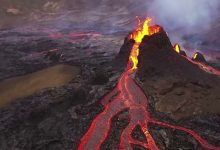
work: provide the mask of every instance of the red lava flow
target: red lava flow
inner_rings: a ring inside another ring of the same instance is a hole
[[[194,61],[190,58],[187,56],[181,56],[183,57],[192,63],[196,65],[201,69],[207,72],[215,75],[220,76],[220,71],[216,69],[211,66],[208,65],[201,62]],[[178,53],[180,53],[181,49],[179,44],[175,44],[174,46],[174,50]]]
[[[210,66],[203,63],[194,61],[189,58],[184,56],[184,57],[190,61],[191,63],[195,64],[201,68],[203,70],[209,73],[220,76],[220,71]]]
[[[139,50],[138,47],[140,43],[138,40],[138,38],[143,38],[144,35],[150,35],[154,34],[156,30],[149,26],[150,19],[142,23],[143,27],[139,27],[134,31],[134,35],[132,36],[136,42],[133,47],[131,51],[131,55],[126,69],[119,79],[116,87],[100,101],[104,107],[104,110],[94,118],[89,128],[80,141],[78,146],[78,150],[99,150],[102,144],[106,139],[110,130],[111,126],[111,119],[117,114],[127,108],[129,112],[129,124],[122,132],[118,149],[123,150],[132,150],[132,144],[139,145],[145,148],[152,150],[159,150],[159,148],[156,144],[155,140],[149,130],[149,124],[154,124],[178,130],[183,131],[191,135],[206,149],[216,150],[220,150],[220,148],[210,144],[197,133],[190,129],[164,122],[152,117],[149,111],[148,106],[148,99],[142,90],[134,80],[135,73],[137,69],[137,58]],[[132,131],[138,126],[140,126],[148,142],[142,142],[132,138]],[[147,32],[142,30],[146,30],[147,27]],[[152,33],[151,30],[154,30]],[[138,36],[136,39],[135,36]]]

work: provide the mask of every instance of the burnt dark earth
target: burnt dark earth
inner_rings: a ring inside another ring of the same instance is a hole
[[[2,80],[16,76],[27,74],[48,67],[61,63],[72,65],[76,65],[81,68],[81,72],[79,76],[68,84],[62,87],[56,88],[46,89],[27,97],[18,99],[10,105],[0,109],[0,146],[1,150],[9,150],[13,149],[22,150],[69,150],[76,149],[80,139],[86,131],[94,117],[103,110],[99,100],[116,85],[117,81],[125,66],[134,41],[126,39],[122,41],[127,33],[120,33],[109,35],[103,35],[99,38],[87,37],[86,40],[75,43],[66,42],[62,40],[51,39],[44,34],[35,34],[5,33],[1,39],[1,56],[0,79]],[[196,86],[214,89],[218,87],[212,87],[213,82],[219,85],[219,78],[209,74],[204,73],[197,67],[189,63],[173,51],[172,46],[164,31],[151,37],[145,37],[140,47],[139,65],[139,69],[137,73],[137,80],[145,91],[149,98],[149,104],[152,114],[159,119],[192,128],[198,132],[211,143],[216,145],[220,145],[220,116],[217,114],[199,114],[177,119],[167,112],[160,112],[154,107],[160,98],[152,83],[158,84],[155,80],[166,80],[168,76],[176,81],[169,84],[174,84],[174,88],[180,86],[185,86],[189,82]],[[202,149],[198,143],[190,136],[182,132],[152,125],[151,130],[156,142],[162,150],[187,149],[193,149],[197,150]],[[117,149],[118,142],[121,130],[126,127],[128,120],[127,110],[125,110],[115,116],[112,121],[112,128],[107,139],[100,148],[104,150],[113,149]],[[64,53],[64,58],[54,61],[45,56],[45,54],[34,57],[29,57],[28,53],[37,53],[55,48],[59,49],[59,53]],[[137,128],[132,135],[136,139],[144,140],[141,132]],[[10,42],[18,38],[23,39],[16,42]],[[144,149],[135,145],[133,149]],[[166,95],[167,90],[158,93]],[[173,97],[179,98],[178,94]],[[164,86],[171,86],[165,84]]]
[[[81,137],[85,132],[94,116],[102,110],[102,106],[97,101],[106,93],[112,89],[121,73],[120,69],[115,70],[112,64],[112,59],[116,56],[121,45],[120,39],[126,34],[109,35],[105,35],[94,42],[93,37],[87,37],[87,41],[82,41],[75,43],[71,43],[60,40],[56,40],[49,38],[45,35],[37,35],[33,34],[25,35],[17,33],[10,34],[3,35],[10,38],[1,38],[1,65],[0,76],[1,80],[30,73],[58,64],[65,64],[77,66],[81,67],[81,72],[79,76],[68,84],[62,87],[56,88],[46,89],[27,97],[18,99],[13,103],[0,109],[0,149],[5,150],[18,149],[23,150],[28,149],[49,149],[53,150],[58,149],[76,149],[77,146]],[[29,53],[39,53],[56,48],[64,54],[63,58],[58,61],[54,61],[47,58],[47,52],[30,58]],[[21,40],[15,43],[10,42],[13,38],[22,39],[28,42],[25,42]],[[106,42],[107,49],[101,45]],[[116,41],[114,45],[111,45],[112,41]],[[97,78],[102,79],[97,82]],[[117,45],[117,40],[119,44]]]
[[[178,124],[192,129],[198,132],[205,138],[212,143],[220,146],[220,132],[219,127],[220,116],[218,110],[216,113],[202,112],[194,114],[194,113],[187,115],[191,110],[196,109],[188,102],[180,107],[173,111],[172,108],[165,108],[170,106],[177,107],[176,105],[169,105],[167,99],[171,98],[178,103],[182,103],[183,100],[188,98],[184,91],[195,89],[196,86],[200,86],[202,91],[206,91],[207,89],[211,89],[209,94],[203,95],[200,91],[198,92],[194,91],[193,95],[200,95],[199,99],[203,99],[203,97],[210,97],[209,101],[213,101],[217,102],[213,105],[218,105],[219,93],[220,78],[217,76],[209,74],[203,71],[183,57],[174,51],[170,43],[169,39],[164,31],[162,31],[150,37],[146,36],[143,40],[140,46],[139,64],[138,67],[137,79],[140,80],[140,84],[145,91],[147,95],[151,96],[150,103],[153,113],[155,117],[160,118],[169,122]],[[194,144],[196,143],[191,137],[177,131],[173,131],[165,129],[162,129],[159,127],[156,128],[152,126],[152,132],[158,136],[158,129],[163,133],[162,137],[168,137],[172,135],[169,141],[164,140],[165,143],[161,144],[159,143],[163,149],[167,149],[166,147],[168,145],[169,149],[174,149],[172,148],[176,146],[185,147],[182,149],[198,149],[199,146]],[[201,103],[196,99],[191,98],[190,100],[196,103]],[[158,83],[163,80],[164,81],[168,80],[164,84]],[[179,88],[179,91],[176,93],[172,92]],[[210,95],[216,95],[215,99]],[[169,96],[173,94],[177,95],[171,97]],[[191,86],[187,86],[187,84],[192,84]],[[207,108],[212,106],[204,106]],[[171,87],[169,88],[163,88],[165,87]],[[163,113],[157,113],[159,112],[165,112]],[[161,103],[160,101],[165,101]],[[157,129],[156,131],[153,129]],[[184,144],[181,146],[179,145]]]

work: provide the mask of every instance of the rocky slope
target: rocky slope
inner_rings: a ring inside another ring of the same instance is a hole
[[[96,36],[87,34],[79,37],[75,37],[76,33],[69,31],[63,31],[61,36],[56,37],[43,33],[5,32],[1,32],[0,37],[1,42],[0,69],[0,76],[1,82],[5,80],[13,77],[25,75],[59,64],[76,65],[80,67],[81,71],[77,77],[61,87],[43,89],[29,96],[17,99],[10,105],[0,108],[0,146],[2,150],[17,149],[21,150],[26,149],[38,150],[43,149],[51,150],[58,149],[66,149],[64,150],[76,149],[80,139],[86,131],[95,115],[103,110],[99,102],[101,97],[113,88],[117,81],[126,64],[128,55],[133,42],[125,40],[124,45],[122,46],[124,36],[128,33],[107,34]],[[196,66],[192,64],[174,52],[168,38],[165,33],[161,33],[150,38],[145,38],[140,48],[139,66],[139,70],[137,74],[140,85],[142,86],[149,98],[152,114],[159,119],[186,126],[192,128],[215,145],[219,145],[219,113],[216,109],[218,105],[218,93],[219,77],[203,72]],[[201,149],[200,145],[190,136],[177,130],[173,130],[158,126],[151,126],[151,131],[161,149]],[[117,149],[118,140],[122,129],[126,127],[128,122],[128,115],[126,110],[114,117],[111,130],[107,140],[102,145],[101,149]],[[54,54],[64,54],[61,59],[50,59],[47,53],[54,49],[58,49]],[[131,135],[138,139],[143,139],[142,133],[137,130]],[[117,54],[121,46],[121,52]]]
[[[218,92],[220,83],[220,77],[215,75],[210,74],[200,69],[197,65],[193,64],[185,58],[180,55],[174,51],[168,37],[163,31],[150,37],[146,37],[144,38],[140,47],[139,64],[139,68],[138,75],[141,81],[144,81],[145,89],[152,88],[151,90],[155,92],[158,97],[158,101],[156,103],[156,110],[161,112],[165,112],[174,118],[180,118],[207,113],[220,113],[218,108],[220,105],[219,100],[220,96]]]

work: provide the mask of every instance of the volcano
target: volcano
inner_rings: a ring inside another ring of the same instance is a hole
[[[218,75],[218,71],[213,68],[205,66],[201,69],[202,64],[193,63],[185,56],[175,51],[165,31],[159,25],[149,26],[151,19],[147,18],[144,23],[140,23],[136,30],[131,33],[126,39],[116,60],[120,58],[122,62],[128,61],[126,68],[119,79],[116,87],[101,100],[101,102],[104,107],[103,111],[94,118],[88,130],[82,138],[78,147],[79,150],[100,149],[108,136],[110,132],[112,124],[112,119],[121,112],[127,110],[128,125],[121,131],[118,147],[118,149],[124,149],[128,150],[132,149],[136,146],[141,146],[142,148],[154,150],[161,149],[157,144],[157,142],[150,130],[150,125],[157,125],[181,131],[191,135],[204,149],[220,149],[220,147],[211,144],[203,137],[198,133],[191,129],[169,123],[156,118],[151,112],[149,99],[146,95],[160,94],[159,101],[155,103],[155,110],[167,114],[171,113],[168,117],[175,119],[192,115],[196,112],[197,107],[192,104],[188,104],[193,102],[202,106],[204,106],[198,109],[203,112],[207,111],[215,113],[219,113],[219,109],[214,106],[218,101],[218,94],[213,97],[212,107],[208,108],[204,104],[207,103],[206,99],[193,99],[192,95],[188,95],[186,92],[195,89],[212,89],[212,93],[205,96],[214,96],[220,89],[215,84],[219,85],[220,79]],[[132,137],[132,133],[138,126],[144,137],[144,140],[140,141]],[[143,84],[144,92],[134,79],[135,75]],[[174,90],[181,88],[177,96],[171,97],[176,91]],[[210,69],[209,73],[203,68]],[[192,94],[196,96],[196,92]]]
[[[11,31],[5,30],[0,33],[1,62],[0,71],[0,96],[0,102],[4,100],[4,104],[0,105],[0,149],[5,150],[17,149],[21,150],[26,149],[37,150],[41,149],[52,150],[68,150],[72,149],[87,150],[94,150],[98,149],[105,150],[126,150],[132,149],[136,150],[157,149],[165,150],[188,149],[196,150],[205,149],[219,150],[220,141],[219,88],[219,71],[209,65],[209,58],[205,63],[200,54],[195,55],[195,59],[187,57],[179,45],[173,46],[167,34],[160,25],[151,25],[151,17],[143,21],[139,20],[136,28],[131,33],[120,32],[107,34],[96,31],[80,29],[57,30],[45,33]],[[9,13],[16,13],[16,10],[10,9]],[[118,15],[122,13],[114,12]],[[116,51],[121,48],[120,52]],[[124,26],[123,22],[120,26]]]
[[[143,40],[140,46],[140,50],[138,70],[138,76],[143,83],[149,85],[154,85],[149,90],[155,91],[159,97],[160,101],[156,104],[156,108],[160,111],[168,113],[175,118],[180,118],[195,114],[199,114],[199,112],[207,112],[219,113],[219,108],[214,106],[219,103],[218,100],[219,94],[215,94],[220,90],[219,87],[220,80],[218,74],[219,72],[216,70],[212,73],[213,68],[210,68],[205,65],[201,66],[201,63],[194,63],[185,57],[180,55],[174,51],[168,37],[166,36],[165,32],[161,32],[156,34],[149,37],[147,35]],[[199,98],[197,90],[206,93],[203,97]],[[210,108],[207,108],[208,102],[210,106],[211,104]],[[176,97],[171,95],[180,95]],[[166,104],[168,103],[172,105]],[[197,61],[200,62],[204,61]]]

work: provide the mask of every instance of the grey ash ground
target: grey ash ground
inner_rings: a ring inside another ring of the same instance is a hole
[[[127,33],[119,33],[96,36],[87,36],[82,40],[75,42],[68,42],[61,38],[55,39],[49,38],[47,34],[43,33],[22,33],[14,32],[4,32],[0,33],[0,65],[0,78],[1,82],[8,79],[29,74],[47,68],[61,64],[78,67],[80,71],[73,79],[61,86],[43,89],[25,97],[19,97],[5,106],[1,106],[0,111],[0,150],[9,150],[13,149],[20,150],[65,150],[76,149],[80,139],[86,131],[94,117],[103,109],[99,101],[101,97],[111,90],[116,84],[118,78],[122,72],[126,63],[126,52],[121,56],[117,56],[121,46]],[[211,142],[216,145],[220,145],[220,116],[217,114],[203,114],[189,115],[176,119],[169,112],[163,111],[159,112],[155,107],[160,98],[164,99],[163,95],[159,98],[153,86],[160,86],[155,80],[163,80],[166,76],[155,70],[148,75],[149,79],[148,82],[141,81],[146,72],[138,73],[140,79],[137,79],[149,97],[151,110],[154,116],[162,120],[185,126],[194,129]],[[173,150],[202,149],[196,141],[190,136],[185,133],[157,126],[152,125],[151,131],[161,149]],[[112,128],[107,139],[100,148],[104,150],[111,149],[117,149],[117,145],[121,130],[128,124],[127,111],[125,110],[113,118]],[[45,56],[50,49],[58,49],[58,54],[62,53],[63,57],[59,59],[49,59]],[[133,132],[133,137],[142,140],[144,140],[138,129]],[[129,50],[130,45],[126,46],[125,42],[122,50]],[[156,66],[142,66],[139,68],[151,68]],[[174,94],[173,98],[179,98],[181,94]],[[144,149],[139,147],[134,146],[135,149]],[[198,88],[204,88],[197,84]],[[160,67],[159,71],[164,71]],[[185,86],[181,81],[181,86]],[[146,57],[145,53],[142,57]],[[162,88],[167,84],[163,84]]]

